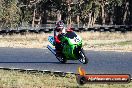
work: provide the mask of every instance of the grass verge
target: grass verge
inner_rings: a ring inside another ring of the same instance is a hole
[[[125,33],[121,33],[117,32],[116,33],[104,32],[105,33],[97,32],[84,32],[80,33],[76,33],[81,36],[83,40],[83,45],[86,50],[106,50],[123,51],[132,51],[132,32]],[[8,35],[3,37],[4,36],[0,36],[0,47],[5,47],[22,48],[46,48],[47,45],[50,44],[47,39],[49,35],[51,36],[54,34],[52,33],[46,33],[41,34],[34,34],[18,35],[19,34],[15,35],[11,35],[13,36]]]
[[[68,74],[62,77],[58,75],[50,74],[39,72],[35,72],[33,73],[25,71],[23,72],[11,70],[2,70],[1,68],[0,73],[0,88],[132,88],[132,83],[126,84],[86,84],[82,86],[77,84],[76,80],[76,76],[72,74]]]

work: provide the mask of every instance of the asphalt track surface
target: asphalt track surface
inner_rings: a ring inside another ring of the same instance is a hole
[[[17,48],[0,48],[0,67],[11,68],[29,69],[42,70],[59,71],[68,72],[72,72],[76,73],[79,66],[81,66],[85,69],[88,74],[131,74],[132,76],[132,52],[121,52],[103,51],[85,51],[86,54],[89,59],[89,63],[85,65],[81,63],[78,61],[69,61],[65,64],[61,64],[55,57],[48,49],[35,49]]]

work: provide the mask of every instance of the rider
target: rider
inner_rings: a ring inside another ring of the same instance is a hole
[[[62,47],[60,39],[62,38],[60,37],[63,37],[66,32],[74,31],[72,29],[71,31],[70,25],[68,29],[67,30],[64,26],[64,24],[62,20],[59,21],[56,23],[56,27],[54,31],[55,47],[56,49],[56,55],[59,56],[63,53],[61,53],[63,47]],[[58,33],[57,34],[57,32],[58,32]]]
[[[66,32],[66,28],[65,30],[64,24],[62,20],[61,20],[56,23],[56,27],[54,31],[54,35],[55,43],[56,53],[59,57],[61,54],[62,48],[60,39]],[[58,33],[58,34],[57,35],[57,33]]]

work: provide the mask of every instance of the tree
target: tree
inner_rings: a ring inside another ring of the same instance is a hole
[[[1,12],[0,10],[1,13],[2,27],[9,27],[7,28],[11,27],[12,28],[17,27],[17,26],[19,22],[20,14],[20,10],[17,5],[17,0],[1,0],[1,5],[2,3],[1,8]]]
[[[130,15],[129,20],[129,24],[132,25],[132,0],[128,0],[129,2],[129,7]]]
[[[76,12],[77,16],[79,16],[80,19],[83,24],[87,25],[87,27],[89,27],[92,26],[90,27],[94,26],[95,22],[97,19],[99,12],[99,5],[98,1],[94,0],[84,0],[86,1],[82,0],[77,4],[76,8],[77,8],[75,12]]]

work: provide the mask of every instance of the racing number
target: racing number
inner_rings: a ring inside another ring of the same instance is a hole
[[[74,40],[76,43],[81,41],[80,40],[78,37],[77,37],[75,37]]]

